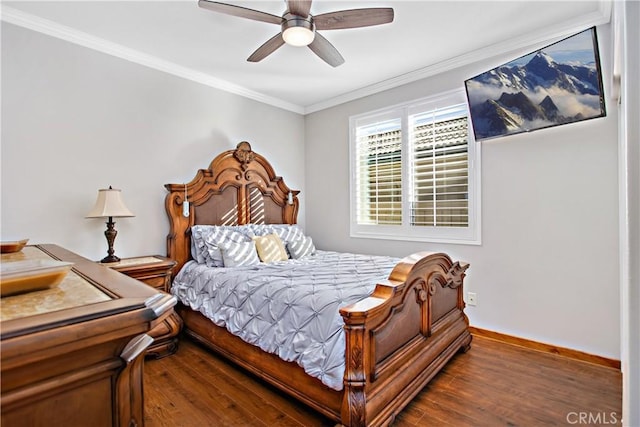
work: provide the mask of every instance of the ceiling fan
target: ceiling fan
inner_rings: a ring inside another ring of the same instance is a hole
[[[259,62],[286,43],[295,46],[308,46],[314,53],[331,66],[336,67],[344,63],[344,59],[334,46],[315,30],[327,30],[357,28],[378,25],[392,22],[394,18],[394,12],[392,8],[369,8],[335,11],[314,16],[310,14],[312,0],[286,0],[287,9],[281,17],[265,12],[224,3],[206,0],[199,0],[198,5],[202,8],[217,12],[258,21],[281,25],[281,31],[266,42],[248,57],[247,62]]]

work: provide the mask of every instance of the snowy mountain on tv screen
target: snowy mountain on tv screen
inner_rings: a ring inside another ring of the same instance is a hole
[[[480,139],[521,132],[600,116],[604,113],[601,107],[600,78],[593,54],[590,61],[580,62],[577,58],[584,57],[577,52],[569,59],[556,60],[544,51],[539,51],[520,60],[512,62],[484,73],[466,82],[472,121],[476,139]]]

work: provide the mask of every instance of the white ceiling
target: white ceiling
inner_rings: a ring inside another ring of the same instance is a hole
[[[393,23],[372,27],[321,32],[341,53],[345,60],[343,65],[333,69],[305,47],[283,46],[261,62],[249,63],[245,59],[265,41],[280,30],[276,25],[220,14],[197,7],[197,0],[181,1],[6,1],[2,0],[3,20],[238,94],[300,113],[308,113],[440,72],[493,55],[513,51],[568,36],[587,27],[608,22],[611,8],[610,0],[588,1],[451,1],[356,1],[314,0],[310,13],[317,14],[338,10],[371,7],[393,7],[396,15]],[[227,2],[281,16],[286,7],[283,0]]]

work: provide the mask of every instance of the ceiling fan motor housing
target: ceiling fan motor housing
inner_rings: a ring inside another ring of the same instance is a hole
[[[282,28],[282,36],[286,43],[293,46],[306,46],[313,42],[315,35],[315,26],[312,16],[303,17],[289,13],[286,13],[283,17],[281,28]]]

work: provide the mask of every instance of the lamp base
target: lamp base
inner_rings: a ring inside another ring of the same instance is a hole
[[[108,252],[107,250],[108,255],[99,262],[103,263],[112,263],[121,261],[114,253],[115,252],[113,246],[114,242],[117,232],[115,229],[115,224],[111,216],[109,216],[107,224],[106,222],[107,228],[104,233],[108,243]]]
[[[114,255],[109,255],[101,260],[100,262],[103,263],[113,263],[121,261],[119,260],[121,259]]]

